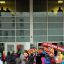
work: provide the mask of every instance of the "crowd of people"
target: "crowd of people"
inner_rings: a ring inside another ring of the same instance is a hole
[[[53,54],[53,52],[50,52],[47,47],[47,51],[45,49],[42,48],[38,49],[39,50],[31,49],[31,51],[30,50],[28,51],[28,50],[25,50],[24,52],[21,52],[21,50],[18,50],[16,54],[14,51],[13,52],[11,51],[7,53],[7,55],[6,56],[4,52],[2,54],[0,53],[0,62],[2,62],[0,64],[2,63],[2,64],[64,64],[64,52],[57,51],[57,53],[56,54]],[[51,50],[53,51],[54,49]],[[50,48],[49,48],[50,49]],[[50,53],[49,52],[50,52]],[[52,53],[52,54],[51,54]]]
[[[14,51],[7,52],[7,54],[6,56],[4,52],[2,53],[0,53],[0,64],[33,64],[34,58],[33,54],[31,54],[29,55],[27,50],[26,50],[23,52],[20,51],[22,50],[18,50],[16,54]]]

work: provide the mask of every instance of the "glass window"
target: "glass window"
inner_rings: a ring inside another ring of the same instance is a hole
[[[54,13],[55,11],[57,13],[59,9],[60,6],[62,11],[64,7],[63,8],[64,4],[63,6],[64,3],[58,3],[58,0],[48,0],[48,11],[51,12],[52,12],[52,9]]]
[[[18,17],[16,17],[16,22],[18,22],[23,23],[23,22],[27,23],[28,22],[29,23],[30,22],[29,13],[23,12],[23,14],[21,13],[16,16],[20,16]]]
[[[63,23],[48,23],[48,28],[51,29],[49,28],[53,29],[57,29],[56,28],[58,29],[61,28],[62,30],[63,26]]]
[[[23,27],[24,25],[24,23],[20,23],[20,26]]]
[[[15,20],[12,20],[12,27],[15,27]]]
[[[16,33],[17,36],[30,36],[30,30],[17,30]]]
[[[15,36],[15,31],[13,30],[11,30],[12,35],[10,36]]]
[[[0,29],[2,25],[0,22]]]
[[[43,42],[47,41],[47,36],[34,36],[34,42]]]
[[[62,17],[63,13],[62,15],[63,12],[62,12],[64,8],[64,7],[63,3],[58,3],[58,0],[48,0],[48,15],[49,13],[48,18],[48,41],[63,41],[63,15]],[[60,14],[60,12],[61,12],[61,13]]]
[[[0,37],[0,42],[2,42],[2,37]]]
[[[33,0],[33,11],[35,12],[39,12],[43,11],[43,12],[47,11],[47,0]]]
[[[33,35],[36,36],[41,35],[39,36],[46,35],[47,35],[47,30],[34,30]]]
[[[20,1],[16,0],[16,11],[19,12],[29,12],[29,0],[18,0]]]
[[[35,39],[32,39],[36,42],[48,41],[47,40],[47,36],[46,38],[47,32],[46,28],[47,30],[47,0],[33,0],[33,38]],[[45,35],[45,36],[44,37],[44,35]]]
[[[60,42],[58,41],[63,41],[63,36],[48,36],[48,41],[55,41]]]
[[[15,37],[3,37],[2,40],[4,42],[15,42]]]
[[[7,45],[7,51],[14,51],[14,45],[9,45],[11,44]]]
[[[28,23],[16,23],[16,29],[30,29],[30,24]]]
[[[2,36],[2,30],[0,30],[0,36]]]
[[[7,36],[5,35],[9,36],[15,36],[15,30],[2,30],[2,36]],[[7,34],[5,34],[5,33],[6,33]]]
[[[8,31],[4,31],[4,36],[8,36]]]
[[[12,27],[12,23],[2,23],[2,25],[1,29],[15,29],[15,27]]]
[[[0,21],[0,29],[2,27],[1,20]]]
[[[63,29],[48,29],[48,35],[62,35],[63,37]]]
[[[16,41],[19,42],[30,42],[30,37],[16,37]]]
[[[47,23],[33,23],[34,30],[35,29],[46,29],[47,27]]]
[[[15,0],[3,0],[6,2],[4,4],[0,4],[1,8],[0,6],[1,9],[3,6],[3,10],[7,12],[9,11],[7,10],[13,11],[15,11]],[[7,8],[8,8],[9,9],[7,9]]]

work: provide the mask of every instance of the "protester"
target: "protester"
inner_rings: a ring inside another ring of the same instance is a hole
[[[0,64],[3,64],[2,58],[2,54],[0,52]]]
[[[10,52],[7,52],[7,54],[6,58],[7,64],[10,64],[11,57],[10,56]]]
[[[6,58],[5,51],[3,51],[2,56],[2,58],[3,64],[5,64]]]
[[[45,55],[43,53],[41,58],[42,64],[45,64]]]
[[[21,63],[21,64],[25,64],[26,62],[26,60],[24,54],[21,53],[20,57]]]

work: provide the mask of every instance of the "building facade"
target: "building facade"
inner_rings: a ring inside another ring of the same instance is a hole
[[[7,7],[9,8],[11,12],[1,12],[0,21],[0,41],[1,45],[3,45],[6,52],[11,50],[12,51],[14,50],[16,53],[17,49],[17,45],[23,45],[23,48],[21,49],[28,49],[30,48],[30,44],[35,44],[36,47],[39,44],[37,43],[48,42],[58,42],[56,43],[64,42],[64,13],[62,12],[58,14],[58,9],[60,6],[63,11],[64,7],[63,9],[64,5],[64,3],[60,3],[60,5],[57,1],[59,0],[53,0],[55,1],[51,0],[18,0],[20,1],[16,0],[6,0],[4,4],[0,4],[2,8],[3,7],[5,11]]]

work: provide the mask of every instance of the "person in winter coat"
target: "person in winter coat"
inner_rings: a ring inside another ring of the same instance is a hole
[[[41,62],[41,54],[38,54],[36,57],[36,64],[41,64],[42,60]]]
[[[3,64],[3,62],[0,58],[0,64]]]
[[[45,59],[45,64],[51,64],[51,61],[48,55]]]
[[[29,64],[33,64],[34,62],[34,57],[32,53],[29,57]]]
[[[45,64],[45,54],[42,54],[41,60],[42,62],[42,64]]]
[[[3,64],[5,64],[6,58],[5,51],[3,51],[2,56],[2,58]]]
[[[10,63],[11,64],[16,64],[16,58],[14,53],[13,51],[10,55],[10,60],[11,58]]]
[[[25,60],[24,54],[21,54],[20,56],[21,64],[25,64],[26,63]]]
[[[64,64],[64,56],[63,56],[61,64]]]
[[[10,64],[10,60],[11,60],[10,56],[10,52],[7,52],[7,54],[6,58],[7,64]]]
[[[51,64],[56,64],[54,57],[52,57],[50,58]]]
[[[2,58],[2,54],[0,52],[0,64],[3,64]]]

